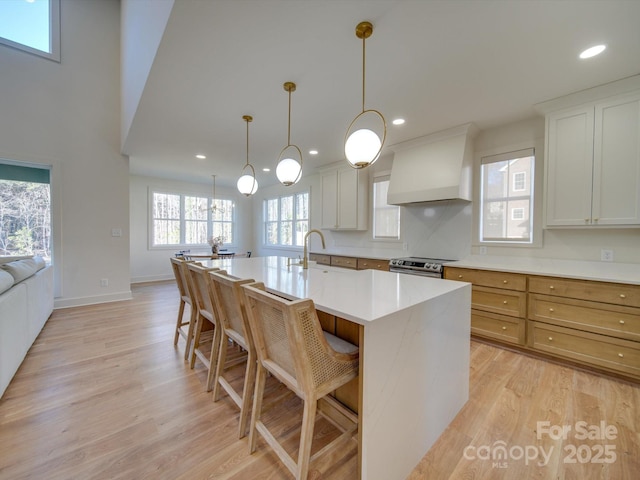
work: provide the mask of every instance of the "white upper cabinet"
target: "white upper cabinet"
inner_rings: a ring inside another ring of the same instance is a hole
[[[368,214],[368,176],[363,172],[347,166],[324,171],[321,178],[322,188],[322,217],[321,228],[335,230],[366,230]]]
[[[546,118],[547,134],[547,152],[545,164],[545,214],[547,227],[600,226],[640,226],[640,93],[621,95],[548,114]]]

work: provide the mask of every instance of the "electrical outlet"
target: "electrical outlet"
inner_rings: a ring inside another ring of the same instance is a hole
[[[601,249],[601,261],[603,261],[612,262],[614,258],[613,250],[607,249]]]
[[[112,228],[111,231],[111,236],[114,237],[121,237],[122,235],[122,229],[118,228]]]
[[[408,250],[408,245],[407,243],[403,243],[403,250],[406,251]]]
[[[487,247],[485,246],[480,246],[479,249],[479,254],[482,255],[486,255],[487,253]]]
[[[106,278],[102,278],[100,281],[100,286],[103,287],[107,287],[108,285],[108,279]]]

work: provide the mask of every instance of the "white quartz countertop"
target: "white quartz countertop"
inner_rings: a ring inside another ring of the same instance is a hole
[[[597,262],[570,260],[486,255],[473,255],[461,260],[445,264],[447,266],[487,270],[494,270],[508,272],[569,278],[640,285],[640,264],[605,262]]]
[[[355,270],[319,265],[314,262],[309,262],[309,268],[305,270],[299,265],[287,266],[287,257],[258,257],[210,260],[200,262],[205,266],[222,268],[230,275],[240,278],[249,278],[263,282],[268,290],[290,299],[311,298],[319,310],[365,325],[369,323],[389,316],[460,288],[466,288],[468,284],[454,281],[374,270]]]

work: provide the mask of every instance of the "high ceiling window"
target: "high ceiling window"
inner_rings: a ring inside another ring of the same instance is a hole
[[[0,43],[8,46],[34,54],[60,62],[60,15],[59,11],[60,5],[59,0],[0,0]]]

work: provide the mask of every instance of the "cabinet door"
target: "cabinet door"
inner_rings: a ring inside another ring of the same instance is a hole
[[[322,202],[322,211],[321,228],[328,229],[333,229],[338,228],[338,220],[337,216],[338,202],[337,171],[333,171],[324,173],[321,178]]]
[[[593,106],[587,106],[550,114],[547,119],[547,151],[546,174],[546,226],[568,226],[589,225],[591,221],[591,209],[594,113]]]
[[[595,118],[593,200],[592,217],[594,225],[619,225],[640,224],[640,94],[621,97],[597,104],[595,108]]]
[[[358,171],[349,167],[348,169],[338,171],[338,223],[340,229],[358,229]]]

